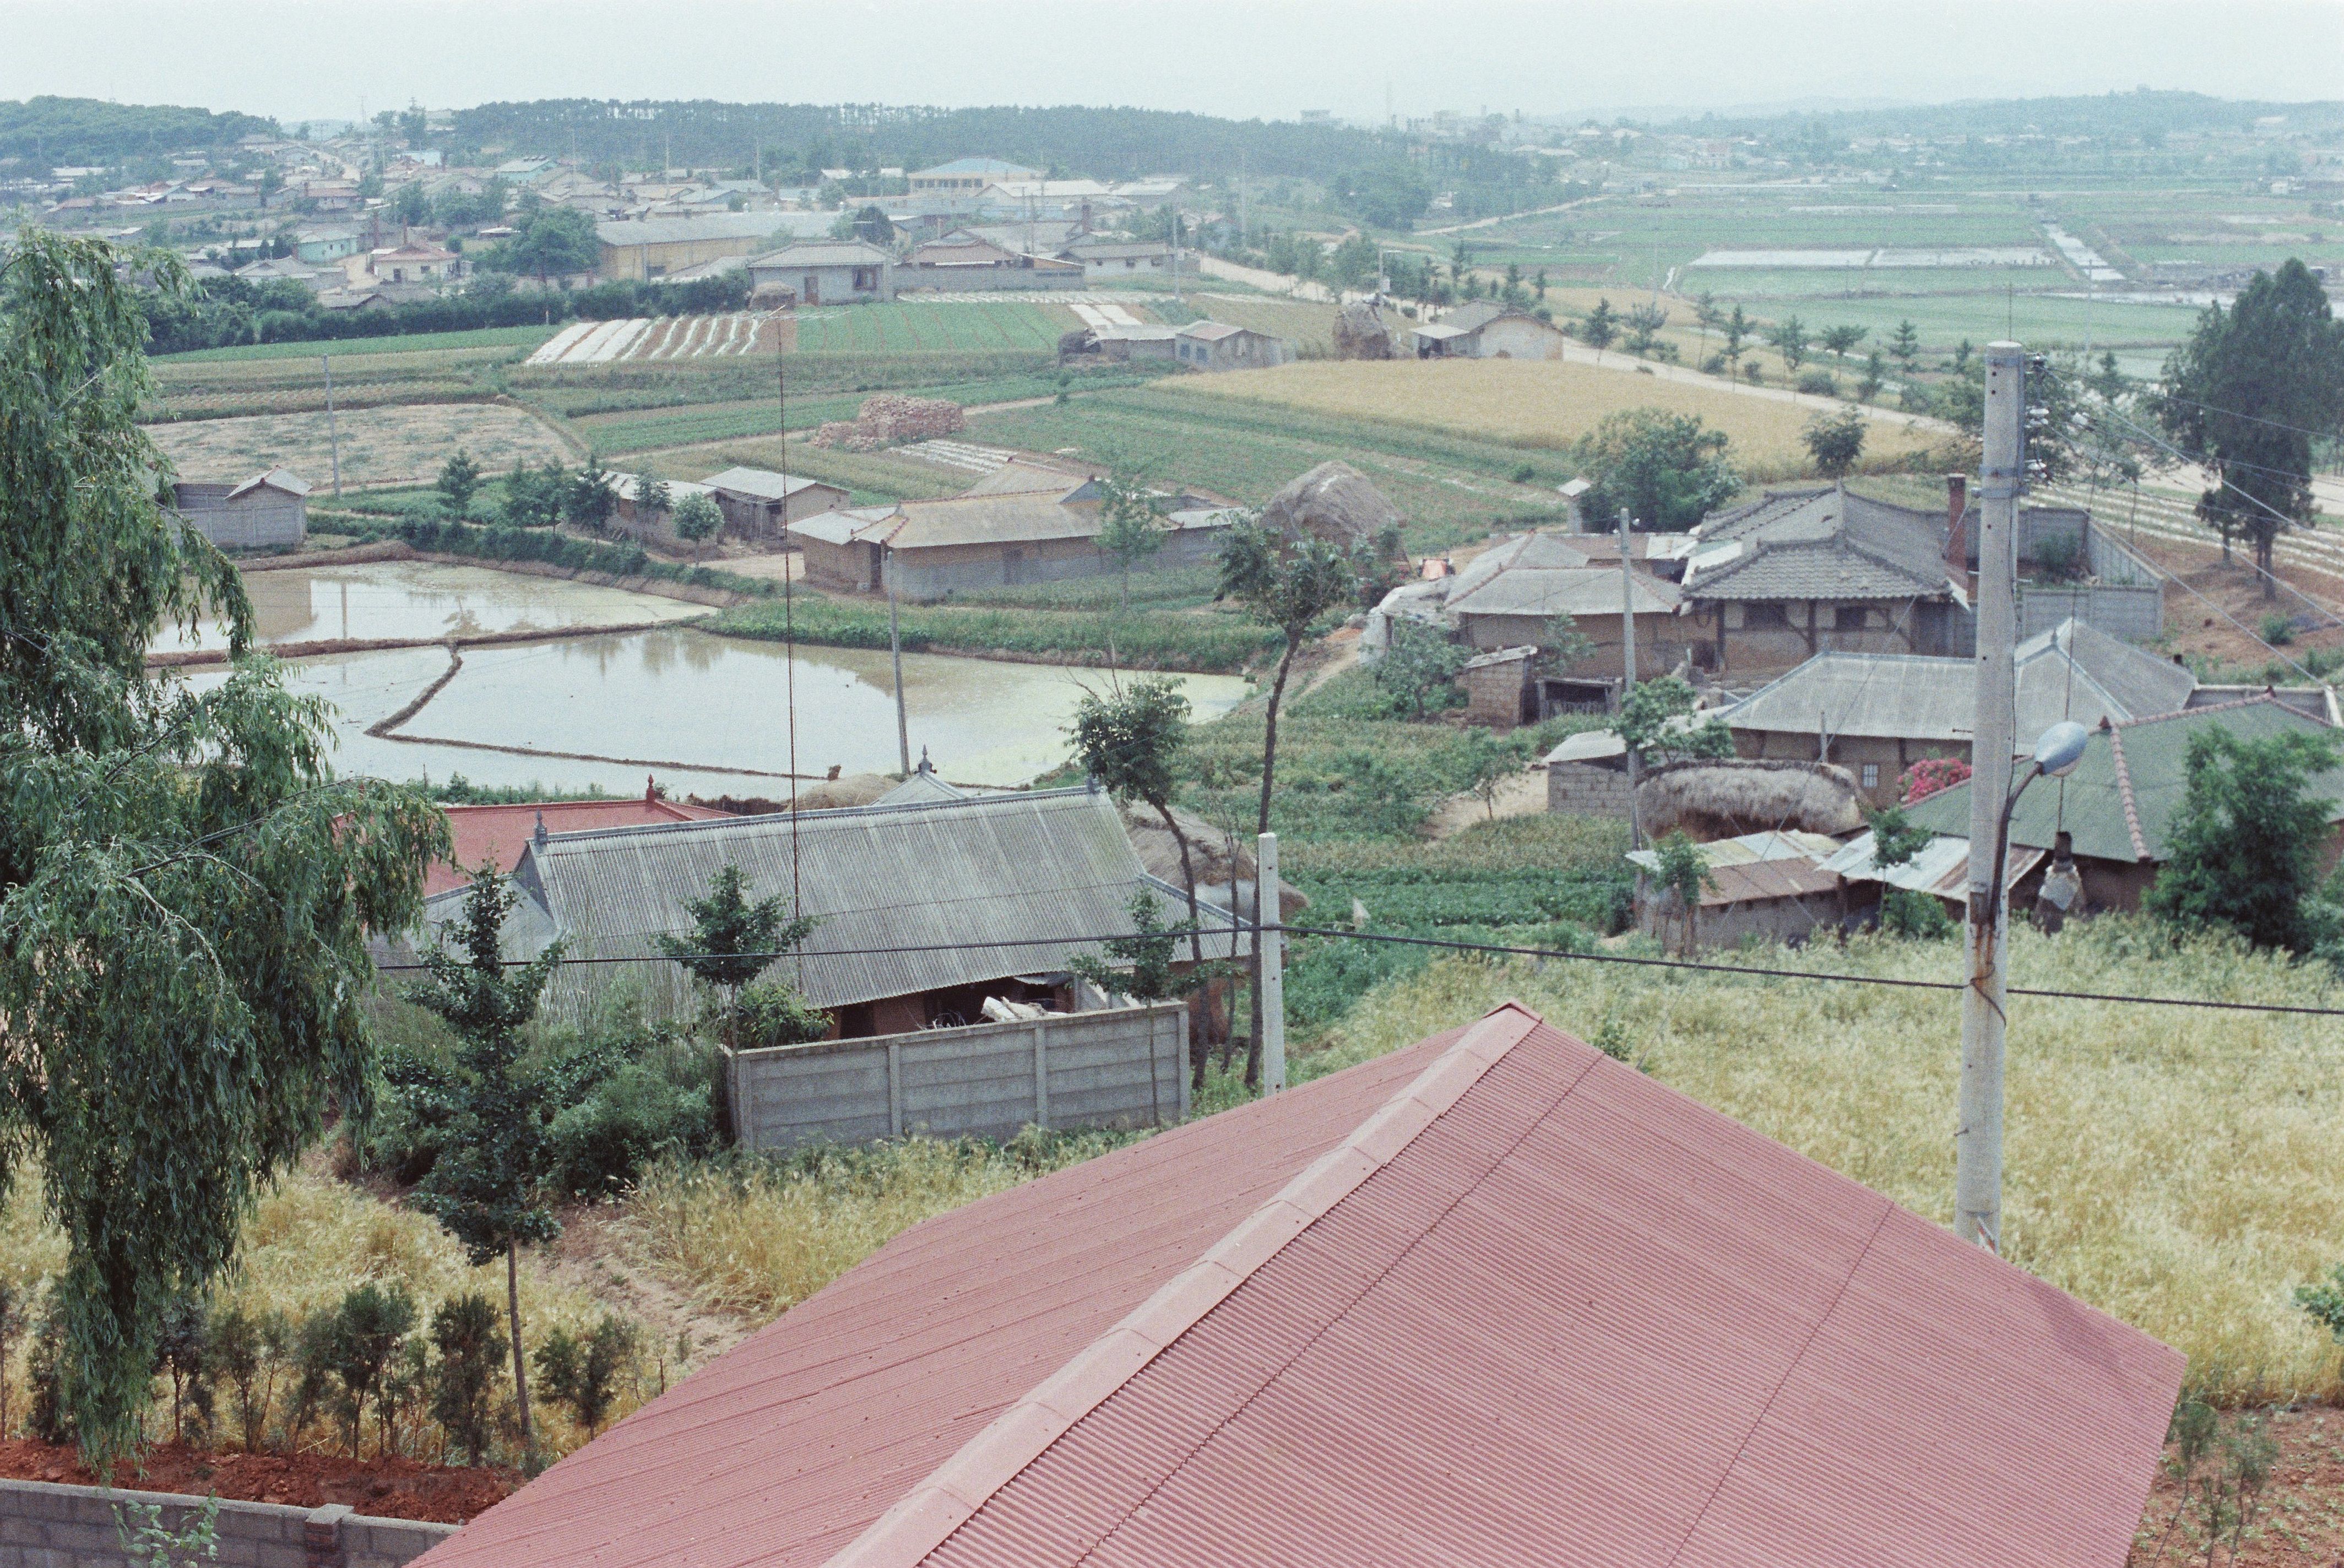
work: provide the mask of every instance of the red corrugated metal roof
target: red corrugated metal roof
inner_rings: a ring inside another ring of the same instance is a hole
[[[435,864],[427,870],[427,895],[470,885],[471,873],[487,860],[510,872],[533,833],[541,813],[549,833],[564,833],[712,818],[728,814],[717,809],[651,798],[460,806],[447,807],[452,844],[450,861]]]
[[[2121,1563],[2145,1498],[2183,1365],[2176,1352],[1511,1007],[1463,1032],[1056,1176],[924,1226],[436,1550],[428,1563],[832,1563],[843,1568],[1198,1564],[1583,1563],[1868,1565]],[[721,1406],[729,1421],[682,1420],[692,1407]],[[874,1307],[912,1315],[874,1329]]]

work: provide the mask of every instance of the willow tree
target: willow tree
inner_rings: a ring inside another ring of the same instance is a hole
[[[161,294],[184,297],[189,284],[177,261],[30,230],[0,254],[0,1179],[32,1177],[68,1249],[54,1299],[65,1338],[59,1395],[86,1454],[103,1468],[126,1455],[136,1435],[166,1310],[227,1267],[255,1198],[318,1137],[329,1102],[360,1117],[368,1110],[371,1050],[359,1004],[371,981],[368,935],[408,927],[419,915],[424,867],[447,846],[444,817],[417,790],[332,777],[328,708],[286,692],[275,664],[250,652],[252,612],[233,563],[173,518],[159,498],[167,466],[135,422],[151,384],[141,349],[146,327],[131,267],[148,268]],[[211,615],[227,624],[233,673],[207,692],[146,673],[143,656],[157,632]]]

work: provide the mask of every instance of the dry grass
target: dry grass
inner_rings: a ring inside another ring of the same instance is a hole
[[[2344,1028],[2324,1020],[2016,997],[2011,1002],[2006,1229],[2015,1262],[2187,1352],[2194,1387],[2224,1402],[2344,1397],[2337,1349],[2292,1304],[2291,1292],[2344,1259]],[[1453,960],[1369,995],[1298,1077],[1360,1060],[1470,1019],[1515,996],[1561,1027],[1588,1037],[1610,1021],[1655,1077],[1942,1223],[1950,1220],[1958,1003],[1945,993],[1649,972],[1587,964],[1499,966]],[[2134,921],[2107,918],[2053,940],[2022,930],[2014,941],[2015,984],[2100,992],[2306,1003],[2339,1000],[2330,976],[2210,944],[2176,952]],[[1866,941],[1803,954],[1765,948],[1749,956],[1773,966],[1826,968],[1935,979],[1954,977],[1960,960],[1951,945]]]
[[[617,1225],[626,1254],[712,1310],[736,1311],[762,1322],[802,1301],[911,1225],[1128,1141],[1128,1135],[1029,1133],[1007,1146],[915,1138],[859,1148],[823,1148],[788,1158],[659,1168],[647,1175],[626,1202]]]
[[[1732,439],[1731,460],[1765,478],[1803,471],[1808,464],[1800,437],[1815,410],[1792,403],[1713,386],[1567,361],[1479,360],[1411,361],[1377,362],[1307,361],[1270,369],[1180,379],[1169,386],[1181,393],[1281,405],[1318,414],[1413,425],[1530,447],[1561,449],[1591,431],[1610,414],[1646,407],[1697,416]],[[1874,420],[1866,440],[1865,466],[1892,464],[1930,449],[1935,438],[1901,424]]]
[[[345,485],[427,481],[459,446],[466,448],[483,470],[491,476],[509,470],[517,459],[539,463],[550,457],[570,462],[571,455],[548,426],[523,410],[495,404],[447,404],[348,410],[338,413],[341,475]],[[149,427],[148,433],[178,467],[180,478],[194,481],[239,481],[270,466],[287,467],[323,491],[331,471],[331,446],[328,415],[316,411],[178,422]]]

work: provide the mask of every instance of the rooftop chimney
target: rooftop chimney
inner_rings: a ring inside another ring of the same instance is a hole
[[[1966,475],[1961,472],[1946,475],[1947,499],[1947,535],[1944,559],[1948,574],[1956,582],[1965,582],[1968,571],[1968,555],[1965,521],[1966,508]]]

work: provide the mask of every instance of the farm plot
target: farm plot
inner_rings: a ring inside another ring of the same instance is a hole
[[[1082,324],[1067,305],[1000,300],[956,302],[921,300],[797,312],[799,354],[898,354],[1016,350],[1053,353],[1061,336]]]
[[[369,409],[341,412],[338,419],[341,476],[345,484],[376,485],[428,481],[460,446],[484,470],[493,472],[510,468],[516,460],[569,460],[570,452],[548,427],[524,410],[500,404],[443,404]],[[298,412],[262,417],[201,420],[147,427],[148,432],[186,480],[237,481],[267,467],[280,466],[320,485],[332,469],[331,433],[324,412]]]
[[[323,354],[336,359],[416,353],[454,349],[490,350],[492,358],[511,359],[547,341],[558,329],[549,326],[528,325],[516,327],[322,340],[277,342],[189,351],[156,359],[157,367],[293,359],[314,360]]]
[[[526,362],[532,365],[589,365],[627,360],[699,359],[746,356],[760,349],[773,350],[783,340],[782,319],[771,312],[736,312],[719,315],[573,322],[533,351]]]
[[[1814,409],[1715,384],[1644,376],[1571,361],[1455,360],[1448,361],[1318,362],[1182,379],[1168,391],[1187,400],[1268,404],[1328,416],[1419,426],[1521,447],[1561,449],[1594,430],[1607,416],[1640,407],[1695,415],[1730,437],[1729,459],[1750,471],[1771,476],[1801,472],[1807,465],[1801,435]],[[1931,432],[1874,418],[1867,436],[1865,456],[1869,464],[1894,463],[1934,446],[1939,438]]]

